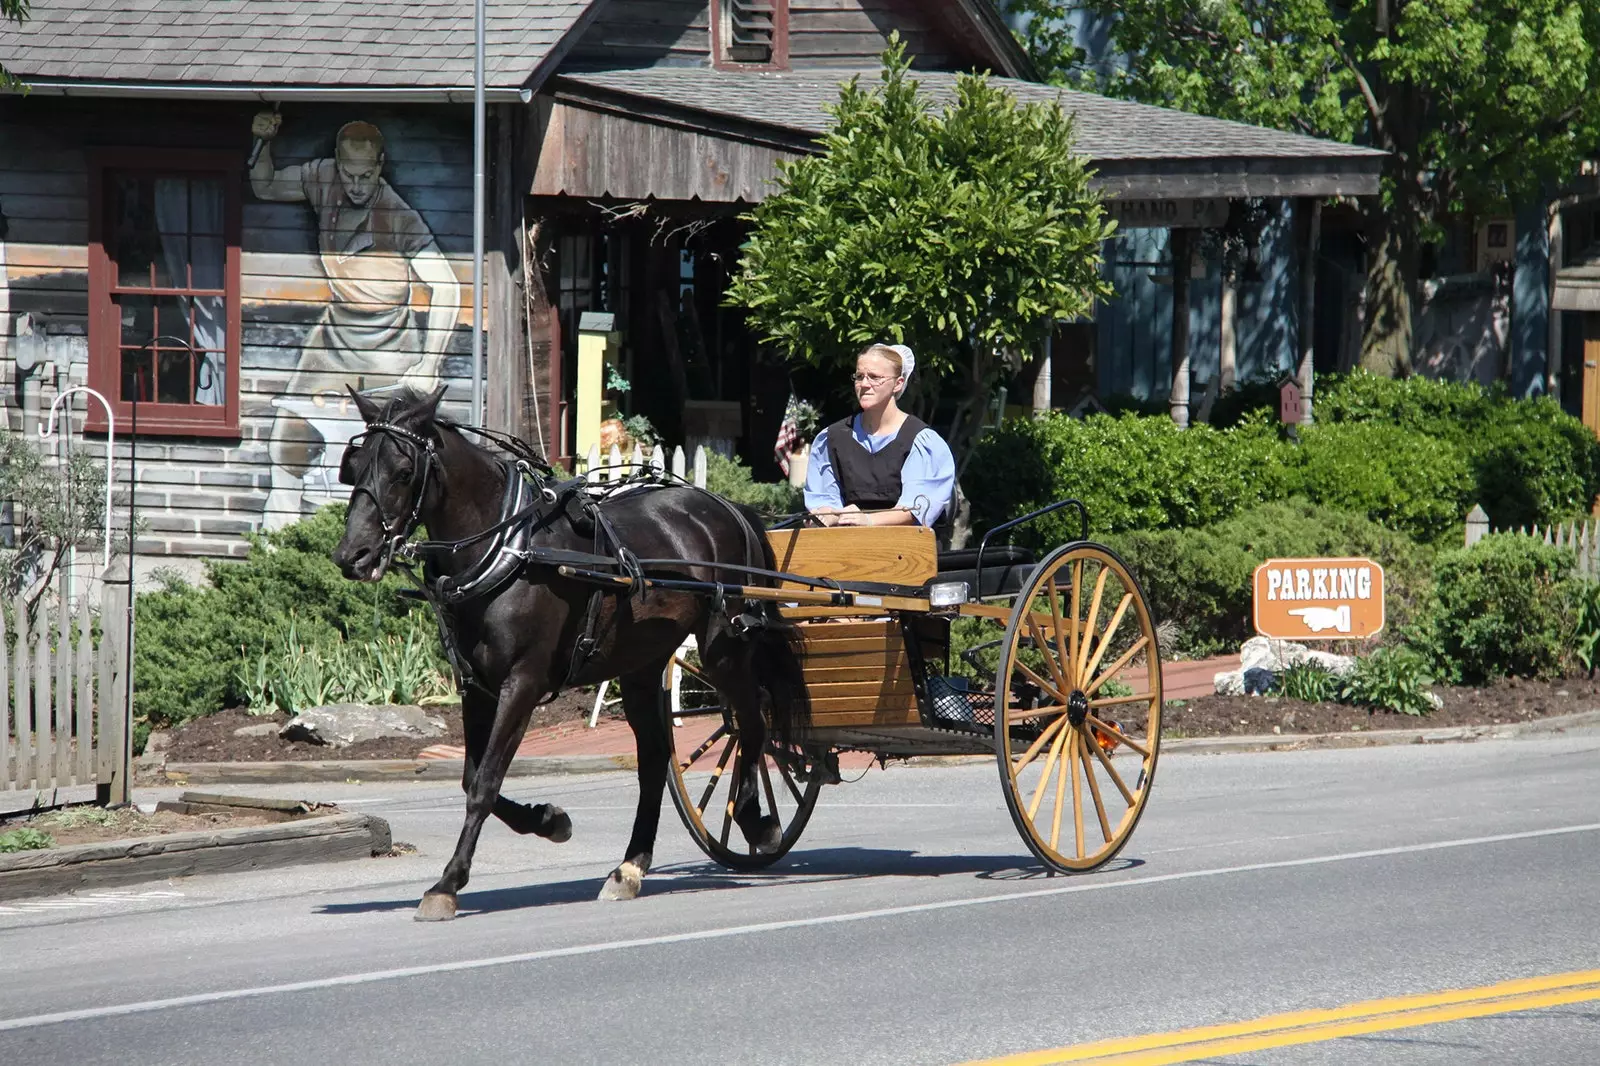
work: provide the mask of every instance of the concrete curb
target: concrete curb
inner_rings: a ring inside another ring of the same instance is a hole
[[[32,896],[43,896],[178,877],[369,857],[391,849],[390,827],[385,820],[365,814],[343,813],[291,821],[213,831],[198,831],[69,846],[0,856],[0,902]]]
[[[1204,754],[1467,742],[1563,732],[1570,728],[1600,724],[1600,710],[1518,723],[1441,728],[1393,729],[1323,734],[1275,734],[1206,738],[1173,738],[1163,740],[1162,754]],[[459,781],[463,772],[463,760],[334,760],[327,761],[240,763],[179,763],[150,768],[144,783],[175,785],[256,783],[260,784],[406,780]],[[514,758],[507,778],[635,770],[637,763],[634,754],[619,755],[553,755]],[[954,756],[917,756],[899,764],[908,766],[943,766],[992,761],[991,755],[958,755]]]

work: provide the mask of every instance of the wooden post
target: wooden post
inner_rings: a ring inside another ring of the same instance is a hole
[[[1556,309],[1555,298],[1555,287],[1564,256],[1564,224],[1559,201],[1551,205],[1548,227],[1549,257],[1550,265],[1548,303],[1546,384],[1545,393],[1559,402],[1561,395],[1562,358],[1562,312]]]
[[[127,623],[132,594],[130,563],[125,559],[115,559],[102,575],[102,654],[100,675],[103,682],[98,705],[102,750],[97,792],[101,803],[126,804],[130,798],[131,756],[132,665]]]
[[[686,475],[687,467],[685,455],[681,445],[674,448],[671,459],[671,471],[676,478],[684,478]]]
[[[1052,406],[1053,374],[1052,364],[1053,356],[1053,322],[1051,332],[1047,333],[1043,342],[1040,362],[1034,380],[1032,394],[1032,411],[1035,416],[1041,416],[1049,413]]]
[[[1191,365],[1189,350],[1190,273],[1189,230],[1174,227],[1170,231],[1170,251],[1172,266],[1171,386],[1169,398],[1169,407],[1172,419],[1181,429],[1189,426],[1189,412]]]
[[[74,775],[76,784],[82,785],[94,780],[92,756],[94,746],[93,713],[93,694],[92,615],[89,605],[89,598],[86,594],[79,597],[75,658],[76,694],[74,704],[74,716],[77,745]]]
[[[35,621],[34,633],[33,682],[33,699],[34,773],[35,787],[42,790],[50,786],[54,779],[54,740],[51,715],[52,715],[49,633],[49,617],[41,606]]]
[[[1218,387],[1221,392],[1226,392],[1234,388],[1236,381],[1237,351],[1236,328],[1237,306],[1237,276],[1225,267],[1222,274],[1222,282],[1220,315],[1219,376]]]
[[[10,791],[12,778],[10,746],[11,722],[9,672],[9,662],[6,653],[6,628],[4,611],[0,609],[0,791]]]
[[[704,445],[696,445],[693,462],[693,483],[700,488],[707,488],[707,454]]]
[[[623,458],[619,446],[614,442],[610,449],[607,461],[607,474],[606,481],[614,483],[622,478],[622,470]]]
[[[1489,520],[1487,515],[1480,505],[1475,504],[1465,521],[1465,547],[1471,547],[1486,536],[1489,531]]]
[[[15,756],[15,787],[25,789],[32,785],[33,751],[31,736],[30,652],[26,598],[19,592],[14,601],[15,648],[12,673],[13,685],[13,717],[16,741]]]
[[[1300,356],[1297,377],[1302,399],[1302,424],[1314,424],[1313,408],[1316,268],[1320,245],[1320,231],[1322,201],[1318,198],[1305,198],[1300,202],[1309,209],[1304,256],[1302,260],[1302,295],[1300,311]]]

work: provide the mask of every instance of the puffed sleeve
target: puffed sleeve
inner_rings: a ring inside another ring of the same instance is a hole
[[[843,508],[841,491],[837,479],[832,469],[827,429],[823,429],[814,439],[810,448],[804,494],[806,509],[811,510],[821,507]]]
[[[953,496],[956,480],[955,464],[949,447],[934,430],[925,427],[915,438],[902,468],[902,492],[898,505],[912,510],[920,525],[932,525],[947,509]]]

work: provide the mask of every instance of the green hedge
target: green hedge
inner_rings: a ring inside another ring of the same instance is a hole
[[[767,519],[793,514],[803,507],[803,491],[785,482],[768,483],[755,481],[751,470],[742,460],[726,458],[718,453],[707,451],[707,488],[732,501],[752,507]]]
[[[1501,676],[1557,677],[1567,665],[1578,598],[1571,553],[1516,534],[1495,534],[1470,547],[1441,554],[1433,566],[1433,581],[1427,609],[1418,625],[1408,634],[1412,642],[1431,655],[1441,672],[1452,679],[1478,684]]]
[[[1294,491],[1308,499],[1342,511],[1355,513],[1428,544],[1461,527],[1474,498],[1475,486],[1467,458],[1456,445],[1409,428],[1378,423],[1334,423],[1303,428],[1300,448],[1285,444],[1281,459],[1291,468]]]
[[[397,594],[408,582],[392,574],[376,586],[346,580],[329,558],[343,531],[344,507],[333,505],[283,530],[251,538],[252,549],[246,560],[206,562],[207,587],[197,587],[168,575],[163,588],[138,595],[135,677],[135,713],[156,727],[174,724],[242,701],[234,669],[240,661],[276,644],[293,621],[299,636],[308,643],[342,638],[364,640],[407,631],[407,617],[423,608]]]
[[[1409,618],[1428,578],[1428,553],[1403,536],[1359,516],[1298,500],[1257,505],[1221,523],[1202,529],[1139,531],[1110,536],[1110,545],[1129,562],[1144,589],[1156,619],[1174,628],[1172,652],[1193,657],[1234,650],[1253,633],[1251,614],[1252,574],[1268,558],[1354,555],[1372,558],[1385,567],[1390,618],[1402,621]]]

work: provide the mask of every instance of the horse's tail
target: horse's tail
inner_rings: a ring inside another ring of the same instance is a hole
[[[777,746],[794,747],[811,722],[811,703],[802,666],[802,638],[799,628],[781,617],[776,602],[760,601],[765,624],[751,631],[752,664],[758,683],[768,694],[771,706],[770,725],[772,741]],[[753,509],[740,505],[740,509],[759,543],[761,569],[775,570],[776,562],[770,543],[762,533],[763,522]]]

